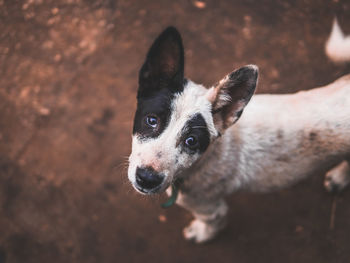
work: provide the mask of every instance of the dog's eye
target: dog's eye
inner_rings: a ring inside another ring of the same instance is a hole
[[[146,124],[151,127],[154,128],[156,128],[158,125],[158,118],[154,116],[147,116],[146,119]]]
[[[196,147],[198,143],[196,138],[194,136],[190,136],[185,139],[185,143],[188,147],[193,149],[194,148]]]

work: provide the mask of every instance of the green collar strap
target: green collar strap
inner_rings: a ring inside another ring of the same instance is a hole
[[[178,196],[179,188],[183,181],[182,179],[177,179],[172,185],[171,187],[172,191],[171,195],[167,201],[160,206],[163,208],[168,208],[175,204]]]

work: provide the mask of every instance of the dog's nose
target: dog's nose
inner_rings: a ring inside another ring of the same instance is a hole
[[[155,188],[161,184],[163,182],[164,176],[161,175],[156,172],[151,168],[137,168],[136,173],[136,181],[139,186],[146,190],[150,190]]]

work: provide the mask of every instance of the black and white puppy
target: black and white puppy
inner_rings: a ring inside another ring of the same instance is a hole
[[[167,188],[170,195],[170,186],[180,179],[179,194],[176,203],[192,212],[195,218],[184,231],[185,238],[203,242],[213,238],[218,231],[224,227],[227,207],[224,201],[224,196],[238,190],[269,191],[290,185],[313,173],[333,168],[327,175],[325,184],[328,189],[343,188],[348,184],[350,176],[349,160],[350,159],[350,74],[325,87],[288,95],[256,95],[252,98],[257,85],[258,69],[256,65],[248,65],[232,72],[215,85],[209,89],[184,78],[184,51],[180,34],[174,27],[168,27],[154,42],[139,73],[139,87],[137,97],[137,108],[134,121],[132,145],[132,152],[129,158],[128,177],[135,189],[144,194],[152,194],[164,192]],[[341,41],[338,35],[328,43],[327,53],[338,52]]]

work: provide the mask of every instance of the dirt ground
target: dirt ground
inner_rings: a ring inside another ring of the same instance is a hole
[[[346,33],[350,33],[350,2],[339,0],[275,0],[196,1],[104,0],[0,0],[0,263],[17,262],[87,262],[288,262],[350,262],[350,190],[334,198],[322,188],[323,174],[318,174],[292,188],[270,194],[237,194],[227,198],[230,205],[229,226],[218,238],[207,244],[198,246],[183,240],[182,229],[192,218],[187,212],[177,207],[164,210],[159,207],[165,197],[144,197],[136,193],[128,183],[126,173],[127,156],[130,152],[132,119],[135,108],[138,70],[149,46],[158,33],[168,25],[175,25],[182,33],[186,50],[186,76],[197,82],[210,85],[235,68],[250,63],[256,63],[260,68],[259,93],[273,92],[286,93],[324,85],[349,72],[350,65],[335,65],[328,61],[323,50],[335,13]]]

